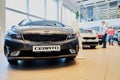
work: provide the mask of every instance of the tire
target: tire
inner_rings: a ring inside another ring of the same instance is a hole
[[[90,48],[94,49],[96,46],[90,46]]]
[[[102,42],[99,42],[99,45],[102,45]]]
[[[77,57],[75,56],[71,57],[66,58],[66,61],[70,61],[75,60],[73,59]],[[77,48],[76,46],[76,54],[78,54],[79,50],[79,44]]]
[[[7,53],[7,48],[5,46],[4,48],[4,53],[5,57]]]
[[[18,64],[18,61],[16,60],[8,60],[9,64]]]
[[[101,39],[99,42],[99,45],[102,45],[103,41]]]
[[[66,61],[70,61],[75,60],[73,59],[77,56],[73,57],[66,58]]]

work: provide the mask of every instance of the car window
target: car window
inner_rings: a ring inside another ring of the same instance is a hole
[[[93,31],[91,30],[80,30],[81,33],[84,33],[89,34],[87,33],[93,34]]]

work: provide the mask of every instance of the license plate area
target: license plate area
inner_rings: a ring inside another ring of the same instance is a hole
[[[46,46],[33,46],[33,52],[47,52],[56,51],[60,51],[61,50],[60,45],[50,45]]]
[[[90,45],[83,45],[83,47],[90,47]]]

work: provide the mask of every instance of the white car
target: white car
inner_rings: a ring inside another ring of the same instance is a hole
[[[80,29],[80,33],[82,41],[82,46],[85,47],[95,48],[98,44],[99,42],[98,37],[95,30],[88,30]]]

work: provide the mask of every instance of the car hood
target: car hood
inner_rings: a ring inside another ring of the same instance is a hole
[[[68,27],[59,27],[45,26],[24,26],[20,27],[22,26],[16,26],[18,27],[14,27],[12,30],[18,33],[36,33],[45,34],[56,33],[65,34],[70,33],[74,33],[72,28]]]
[[[96,37],[96,34],[85,33],[81,33],[81,37]]]

